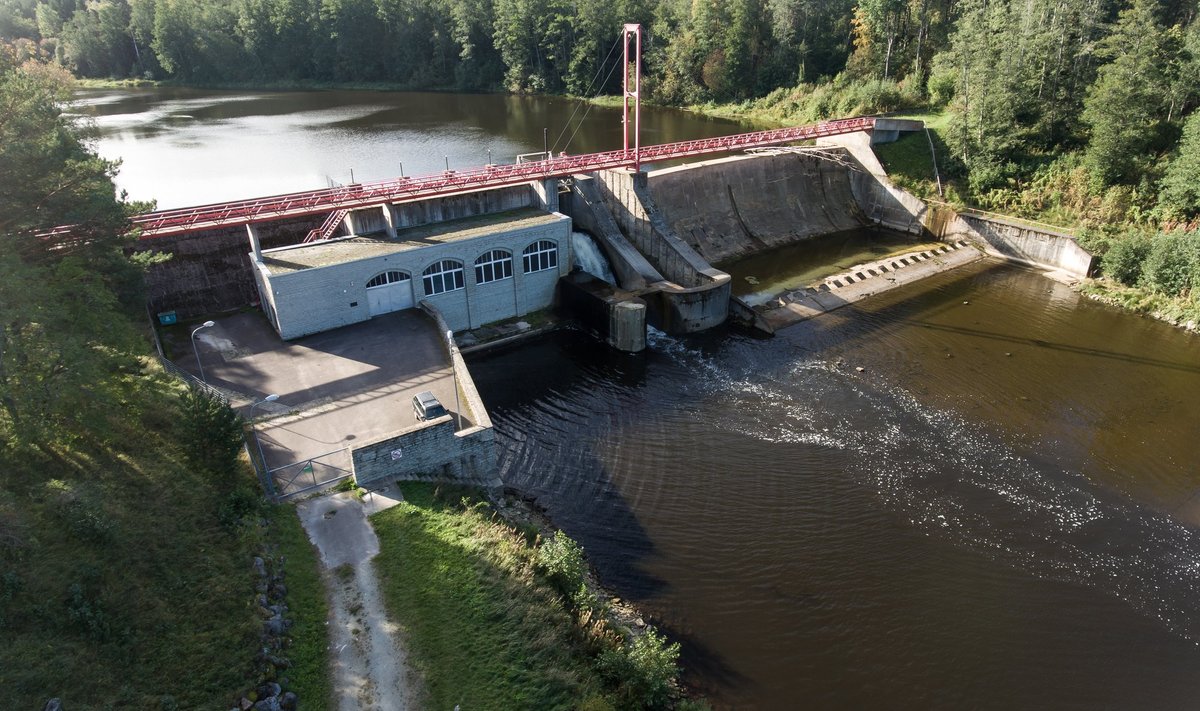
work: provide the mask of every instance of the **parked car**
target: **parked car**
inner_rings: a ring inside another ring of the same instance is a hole
[[[412,398],[412,403],[416,420],[423,421],[440,417],[448,413],[431,391],[422,391]]]

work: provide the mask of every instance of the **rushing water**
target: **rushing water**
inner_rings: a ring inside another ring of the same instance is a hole
[[[593,237],[584,232],[573,231],[571,238],[573,265],[610,284],[616,284],[616,279],[607,258],[597,244]]]
[[[619,355],[571,332],[473,360],[470,366],[498,429],[504,480],[536,495],[557,522],[582,542],[604,577],[684,641],[688,678],[722,705],[740,708],[1190,708],[1200,688],[1200,548],[1197,462],[1200,458],[1200,353],[1195,339],[1161,324],[1098,305],[1033,272],[993,265],[936,278],[787,329],[770,341],[725,334],[682,340],[659,336],[642,356]]]
[[[488,162],[511,163],[519,154],[545,150],[574,154],[621,148],[621,110],[562,98],[471,94],[351,91],[299,92],[236,92],[182,89],[100,90],[79,92],[76,111],[95,120],[99,135],[96,147],[102,156],[125,161],[116,182],[134,200],[156,200],[162,209],[329,187],[331,181],[342,184],[392,178],[483,166]],[[647,108],[642,114],[642,140],[645,145],[730,134],[747,130],[737,123],[671,109]]]
[[[1191,708],[1200,690],[1200,495],[1200,346],[1195,338],[1158,323],[1093,303],[1032,271],[986,264],[946,274],[786,329],[769,341],[721,332],[683,340],[658,335],[642,355],[618,354],[580,333],[566,332],[472,359],[471,368],[497,427],[504,479],[538,497],[559,524],[582,542],[605,579],[683,643],[688,679],[725,708],[1076,708]],[[367,180],[419,173],[481,163],[541,149],[543,125],[551,143],[579,104],[558,99],[365,92],[252,93],[158,90],[88,92],[79,104],[99,125],[101,154],[126,159],[118,182],[137,199],[156,198],[166,207],[325,186],[328,180]],[[777,254],[736,266],[765,284],[809,277],[797,272],[876,252],[880,245],[814,244],[829,255]],[[740,131],[740,127],[678,112],[652,111],[645,116],[647,144]],[[619,114],[594,108],[567,151],[599,150],[620,144]]]

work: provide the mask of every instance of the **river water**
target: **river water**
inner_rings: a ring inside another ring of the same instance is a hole
[[[1200,360],[1197,341],[1167,326],[1095,304],[1034,272],[993,264],[941,276],[786,329],[769,341],[729,333],[679,340],[659,335],[648,352],[634,357],[611,352],[578,333],[564,333],[470,362],[502,441],[504,480],[535,495],[559,524],[584,545],[603,577],[684,642],[688,679],[724,708],[1192,708],[1200,685],[1200,548],[1197,462],[1200,458]]]
[[[154,200],[163,209],[329,187],[331,180],[339,184],[387,179],[483,166],[489,161],[512,164],[519,154],[550,149],[571,154],[619,149],[622,145],[621,110],[562,98],[448,93],[351,91],[296,92],[237,92],[180,88],[93,90],[79,92],[75,111],[93,120],[98,133],[96,148],[106,158],[124,160],[116,184],[135,200]],[[671,109],[647,108],[642,115],[642,142],[647,145],[731,134],[747,130],[738,123]]]
[[[984,263],[882,295],[761,339],[724,331],[683,339],[656,335],[642,355],[617,354],[579,332],[563,332],[471,359],[471,369],[497,427],[504,480],[536,496],[560,525],[582,542],[603,578],[683,644],[687,679],[723,708],[972,708],[1137,709],[1192,708],[1200,690],[1200,470],[1200,341],[1162,324],[1094,303],[1032,271]],[[157,198],[164,207],[319,187],[328,180],[373,179],[441,170],[447,154],[452,166],[482,163],[490,146],[497,161],[542,148],[542,126],[571,115],[572,102],[538,98],[346,92],[240,94],[181,91],[89,92],[80,107],[97,118],[102,154],[126,158],[119,182],[136,198]],[[650,112],[648,143],[728,133],[740,127],[676,112]],[[594,108],[569,152],[610,149],[620,144],[619,113]],[[741,266],[760,281],[787,282],[776,261]],[[875,246],[819,245],[812,255],[849,253]]]

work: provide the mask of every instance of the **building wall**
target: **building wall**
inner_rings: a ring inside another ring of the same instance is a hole
[[[175,310],[180,319],[195,318],[237,309],[256,302],[258,297],[252,260],[247,258],[249,243],[245,225],[182,235],[141,239],[126,247],[128,252],[157,252],[171,255],[171,260],[153,265],[146,272],[147,300],[151,313]],[[320,225],[322,216],[291,219],[258,225],[263,248],[276,248],[301,242],[309,230]]]
[[[472,427],[455,433],[453,416],[447,415],[428,422],[423,422],[402,431],[353,448],[351,454],[355,481],[360,486],[370,488],[395,480],[444,481],[475,485],[489,489],[497,489],[502,485],[496,474],[496,450],[494,432],[490,427]]]
[[[496,233],[483,237],[444,244],[436,244],[403,252],[352,262],[266,277],[277,315],[280,336],[290,339],[370,319],[366,284],[373,276],[388,270],[398,270],[410,273],[415,303],[426,299],[442,313],[449,327],[454,330],[472,328],[547,307],[552,305],[556,280],[570,270],[570,218],[560,215],[555,223]],[[422,274],[427,267],[447,258],[463,262],[465,289],[425,296]],[[475,284],[474,262],[478,256],[495,249],[511,251],[513,258],[513,278],[482,285]],[[558,268],[530,274],[523,273],[521,255],[525,247],[539,240],[554,241],[558,246]],[[286,250],[272,255],[286,260]]]

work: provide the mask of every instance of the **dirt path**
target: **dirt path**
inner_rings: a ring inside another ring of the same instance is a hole
[[[370,561],[379,551],[379,542],[366,517],[362,503],[352,493],[340,493],[312,499],[297,504],[299,516],[306,531],[320,551],[330,592],[331,606],[329,623],[334,696],[339,711],[377,709],[381,711],[398,711],[415,708],[419,698],[397,626],[388,619],[378,581]]]

